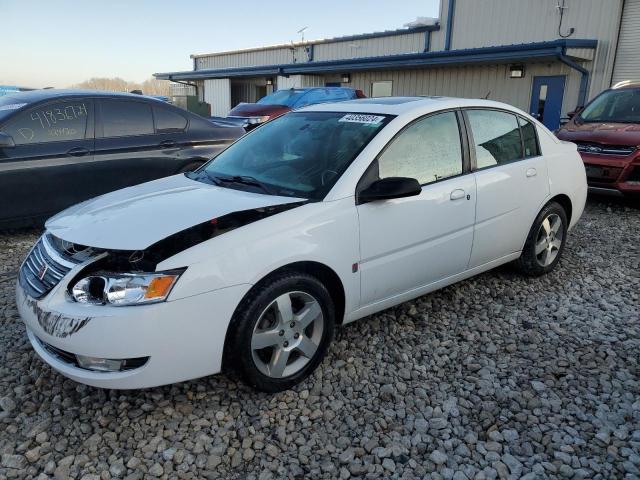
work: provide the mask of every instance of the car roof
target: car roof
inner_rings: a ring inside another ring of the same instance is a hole
[[[611,88],[611,90],[628,89],[635,89],[640,88],[640,81],[628,81],[630,80],[626,81],[619,82]]]
[[[318,86],[316,87],[296,87],[286,88],[275,90],[278,91],[285,91],[290,90],[304,92],[308,91],[321,89],[336,90],[355,90],[354,88],[348,87],[326,86]]]
[[[448,97],[430,96],[432,97],[385,97],[360,99],[311,105],[303,108],[298,111],[326,111],[398,115],[410,114],[414,112],[421,114],[453,108],[462,108],[479,107],[504,109],[520,113],[525,113],[510,105],[495,101],[479,99],[468,99]]]
[[[120,92],[114,92],[94,90],[74,89],[41,89],[11,93],[2,97],[3,99],[12,99],[19,103],[26,103],[31,104],[39,101],[65,97],[106,97],[132,99],[148,99],[152,101],[163,101],[153,97],[142,95]]]

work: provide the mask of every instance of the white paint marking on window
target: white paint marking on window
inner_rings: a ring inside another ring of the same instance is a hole
[[[26,105],[28,104],[26,103],[18,103],[16,104],[10,104],[2,106],[0,106],[0,111],[9,110],[15,110],[21,108]]]

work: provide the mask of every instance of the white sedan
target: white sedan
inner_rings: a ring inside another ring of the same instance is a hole
[[[558,265],[569,231],[582,215],[587,193],[585,171],[575,145],[557,140],[542,124],[516,108],[493,101],[406,97],[359,100],[313,106],[277,118],[248,134],[194,173],[178,175],[117,191],[74,206],[49,220],[44,233],[22,264],[17,285],[17,304],[33,348],[52,368],[79,382],[106,388],[126,389],[158,386],[229,370],[257,389],[271,392],[287,389],[303,380],[320,364],[333,338],[334,328],[514,260],[526,275],[546,274]]]

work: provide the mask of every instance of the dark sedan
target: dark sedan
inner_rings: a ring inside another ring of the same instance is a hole
[[[39,90],[11,94],[0,98],[0,228],[42,223],[44,219],[73,204],[107,192],[196,168],[219,152],[244,132],[243,128],[217,126],[201,117],[153,98],[139,95],[71,90]]]

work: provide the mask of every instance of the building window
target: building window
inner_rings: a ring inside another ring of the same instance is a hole
[[[371,97],[387,97],[392,96],[392,89],[393,81],[378,81],[376,82],[372,82],[371,87]]]

